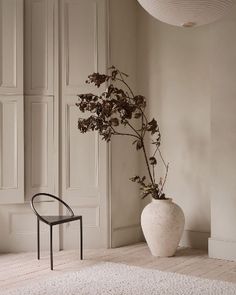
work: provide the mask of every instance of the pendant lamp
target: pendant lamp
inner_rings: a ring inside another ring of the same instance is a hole
[[[137,0],[140,4],[149,14],[163,22],[173,25],[178,26],[189,27],[198,26],[206,24],[211,23],[219,19],[228,13],[236,1],[234,0]]]

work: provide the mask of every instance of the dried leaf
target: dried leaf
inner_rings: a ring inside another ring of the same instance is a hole
[[[153,156],[149,158],[149,160],[151,165],[156,165],[157,163],[157,161],[155,157]]]
[[[152,135],[156,133],[157,131],[158,133],[159,128],[156,120],[154,118],[148,123],[147,128],[147,130],[151,132]]]
[[[143,146],[143,144],[141,140],[137,140],[136,147],[137,150],[140,150]]]

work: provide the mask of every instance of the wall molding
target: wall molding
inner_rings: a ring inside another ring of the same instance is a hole
[[[27,176],[25,182],[26,194],[25,199],[28,200],[36,193],[47,190],[49,192],[54,193],[54,175],[55,171],[54,164],[54,139],[53,134],[54,130],[54,106],[55,100],[53,96],[43,96],[38,95],[34,96],[25,96],[25,122],[28,124],[25,124],[25,151],[28,156],[25,160],[26,172]],[[34,138],[38,128],[41,128],[40,136]],[[40,160],[41,165],[38,165]]]
[[[21,95],[23,92],[23,40],[23,0],[15,1],[1,1],[0,8],[0,16],[2,24],[3,24],[0,38],[1,40],[0,44],[1,50],[0,65],[1,63],[0,80],[0,94],[17,94]]]
[[[53,95],[54,91],[54,61],[53,57],[54,45],[54,30],[55,16],[54,12],[55,8],[55,1],[35,0],[26,0],[24,14],[25,12],[25,34],[27,37],[25,40],[25,77],[25,88],[24,90],[27,95]],[[41,17],[41,22],[37,21]]]
[[[66,148],[65,146],[66,154],[66,190],[80,190],[81,188],[81,184],[76,185],[71,184],[71,161],[72,163],[71,158],[72,158],[70,150],[71,138],[72,137],[71,132],[70,120],[72,116],[72,109],[76,109],[77,107],[75,106],[76,100],[73,96],[68,103],[67,101],[65,108],[66,106],[65,118],[66,126],[65,130],[66,134]],[[94,179],[93,183],[91,180],[90,190],[91,192],[87,195],[91,195],[93,198],[95,193],[96,194],[99,189],[100,185],[100,179],[99,175],[100,167],[99,154],[100,144],[98,131],[93,134],[90,134],[90,136],[94,136],[94,169],[95,171],[94,175]],[[79,116],[82,117],[82,115]],[[92,194],[90,193],[93,192]]]
[[[225,260],[236,261],[236,250],[235,252],[236,246],[236,241],[232,241],[222,240],[214,238],[209,238],[209,257],[212,258],[223,259]]]
[[[24,200],[24,153],[23,120],[23,96],[11,96],[11,97],[7,95],[3,96],[0,95],[0,150],[1,148],[0,155],[0,204],[13,204],[22,203]]]
[[[99,36],[98,23],[98,17],[99,19],[98,12],[98,5],[97,1],[83,2],[82,3],[72,0],[68,0],[64,1],[64,27],[65,57],[65,90],[68,90],[68,93],[72,94],[79,91],[82,88],[84,88],[84,80],[78,81],[75,83],[71,81],[71,77],[72,75],[71,71],[70,48],[70,36],[69,32],[70,30],[69,13],[70,5],[75,5],[75,4],[80,6],[83,5],[91,5],[91,12],[93,16],[94,23],[93,30],[94,28],[93,36],[93,40],[94,44],[93,53],[92,55],[94,60],[93,65],[93,70],[94,72],[98,72],[99,55],[98,40]]]
[[[112,242],[111,247],[113,248],[128,245],[140,242],[141,240],[142,242],[143,236],[141,226],[140,224],[134,224],[130,225],[113,228],[112,233]]]
[[[114,228],[112,231],[112,248],[123,246],[144,241],[145,243],[145,239],[142,232],[141,224],[133,224],[131,225],[123,226]],[[208,241],[210,236],[210,232],[204,232],[188,230],[185,230],[183,233],[182,238],[180,242],[180,246],[185,247],[191,247],[191,248],[207,250],[208,248]],[[234,247],[234,251],[235,251],[236,243],[235,241]],[[236,254],[235,252],[235,256],[236,258]]]

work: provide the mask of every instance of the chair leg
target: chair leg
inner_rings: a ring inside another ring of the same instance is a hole
[[[82,218],[81,216],[80,223],[80,259],[83,260],[83,229],[82,222]]]
[[[53,244],[52,246],[53,240],[53,233],[52,229],[53,229],[52,225],[50,225],[50,260],[51,270],[53,270]]]
[[[38,217],[37,219],[37,257],[39,261],[40,259],[40,221]]]

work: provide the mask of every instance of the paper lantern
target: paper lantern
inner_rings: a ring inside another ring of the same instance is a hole
[[[198,26],[206,24],[211,23],[219,19],[229,12],[236,0],[138,0],[138,1],[144,9],[154,17],[158,19],[163,22],[173,25],[178,26],[189,27]]]

